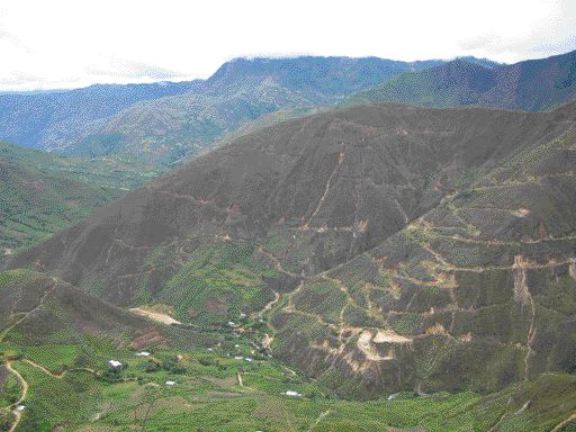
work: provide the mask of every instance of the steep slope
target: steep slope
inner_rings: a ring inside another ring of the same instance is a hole
[[[182,83],[163,83],[132,85],[97,85],[70,91],[33,93],[29,94],[12,94],[0,95],[0,139],[28,147],[50,150],[59,150],[82,137],[102,124],[123,109],[139,101],[157,98],[181,93],[195,88],[197,82],[184,82]]]
[[[59,156],[0,142],[0,262],[8,255],[19,249],[33,245],[46,238],[55,232],[76,223],[90,214],[95,209],[125,194],[127,190],[135,188],[153,176],[157,175],[157,171],[145,165],[124,163],[111,159],[89,160]]]
[[[118,346],[127,346],[138,338],[146,335],[157,338],[156,343],[168,345],[168,339],[161,333],[163,329],[146,319],[129,313],[89,295],[66,283],[39,273],[23,270],[15,270],[0,273],[0,293],[2,300],[0,307],[0,343],[10,347],[65,344],[77,345],[88,344],[90,337],[114,339]]]
[[[10,255],[16,250],[39,242],[55,232],[73,224],[89,215],[94,208],[102,206],[125,193],[121,188],[125,181],[130,184],[131,177],[123,178],[122,173],[114,173],[112,168],[107,169],[101,164],[93,164],[88,167],[74,161],[21,148],[0,142],[0,262],[4,259],[4,255]]]
[[[469,62],[466,58],[453,61],[427,70],[405,74],[374,89],[362,92],[351,98],[351,103],[380,102],[398,102],[437,107],[451,107],[475,105],[531,111],[538,111],[553,108],[576,98],[576,50],[570,53],[543,59],[520,62],[515,64],[486,67],[480,63]]]
[[[574,196],[576,190],[573,163],[576,152],[576,112],[574,106],[555,112],[556,121],[570,123],[564,133],[548,135],[540,144],[521,145],[510,157],[504,158],[485,174],[470,173],[471,181],[451,190],[436,208],[413,221],[404,229],[375,248],[340,267],[316,276],[302,285],[277,308],[271,323],[277,332],[277,355],[305,367],[308,372],[334,384],[343,393],[353,392],[360,396],[409,385],[426,392],[441,389],[455,390],[470,387],[483,391],[491,391],[513,381],[530,379],[547,370],[574,371],[576,347],[576,235]],[[335,381],[334,371],[350,380]],[[436,187],[446,188],[441,181]]]
[[[381,101],[390,101],[415,104],[424,106],[441,107],[472,105],[477,104],[483,93],[493,88],[496,84],[496,71],[478,64],[470,63],[464,60],[456,60],[443,65],[418,72],[404,74],[381,87],[361,93],[353,98],[354,100],[370,102]]]
[[[112,204],[81,224],[12,259],[10,267],[31,266],[54,274],[115,304],[130,306],[146,303],[173,304],[179,320],[221,325],[243,313],[272,320],[269,335],[274,354],[329,382],[337,373],[338,392],[367,396],[415,385],[437,389],[453,388],[458,383],[489,390],[545,370],[573,368],[570,307],[575,286],[569,271],[573,257],[574,189],[570,162],[573,154],[575,112],[574,105],[549,113],[524,113],[481,109],[441,110],[385,105],[338,110],[292,121],[248,135],[210,153]],[[554,319],[540,322],[543,304]],[[538,296],[531,278],[533,273],[541,282]],[[485,365],[498,372],[486,379]],[[557,310],[556,297],[567,311]]]

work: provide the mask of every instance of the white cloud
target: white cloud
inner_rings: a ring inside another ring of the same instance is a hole
[[[474,55],[510,62],[556,54],[576,48],[576,2],[572,0],[485,0],[481,2],[460,0],[385,0],[325,1],[295,0],[279,2],[271,0],[201,0],[193,1],[161,0],[82,0],[3,0],[0,4],[0,53],[2,60],[0,71],[0,90],[83,86],[96,82],[141,82],[170,79],[175,80],[209,76],[224,61],[236,56],[309,54],[322,55],[375,56],[408,60]]]

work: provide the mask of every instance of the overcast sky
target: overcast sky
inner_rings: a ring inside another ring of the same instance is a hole
[[[194,1],[156,0],[0,0],[0,90],[19,90],[81,87],[94,83],[117,83],[206,78],[224,62],[237,56],[290,56],[303,54],[322,55],[373,56],[404,60],[439,58],[472,55],[509,63],[531,58],[539,58],[576,49],[576,0],[373,0],[332,1],[322,0],[198,0]]]

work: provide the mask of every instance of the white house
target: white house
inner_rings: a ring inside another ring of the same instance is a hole
[[[122,367],[122,363],[116,360],[109,360],[108,362],[108,366],[113,369],[117,369]]]

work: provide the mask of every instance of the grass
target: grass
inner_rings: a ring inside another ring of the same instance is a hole
[[[73,345],[29,346],[2,345],[2,350],[17,352],[51,370],[57,370],[62,364],[91,366],[96,369],[96,375],[83,371],[70,371],[61,379],[54,378],[23,360],[14,360],[11,365],[21,373],[30,386],[25,402],[26,408],[17,432],[48,432],[57,427],[59,431],[175,431],[207,432],[218,431],[301,431],[330,432],[386,430],[390,427],[410,429],[419,426],[430,432],[486,431],[505,414],[499,430],[503,432],[517,432],[524,431],[545,432],[568,417],[576,407],[576,376],[549,373],[533,381],[514,385],[496,394],[485,396],[466,391],[455,394],[441,393],[426,397],[418,397],[410,392],[401,394],[393,400],[381,399],[364,402],[339,399],[327,388],[292,371],[273,359],[245,360],[251,353],[251,344],[247,338],[240,336],[211,348],[198,346],[188,350],[166,348],[153,351],[151,357],[137,357],[134,351],[116,348],[105,342],[94,341],[96,355],[87,359],[87,351]],[[19,395],[20,387],[11,374],[5,381],[0,406],[5,406]],[[128,366],[119,374],[120,382],[106,380],[107,372],[106,359],[116,359]],[[292,398],[283,394],[288,390],[298,391],[303,397]],[[514,415],[528,399],[532,405],[524,412]],[[146,365],[156,361],[159,366],[155,371],[148,371]],[[0,426],[9,414],[4,411],[0,416]],[[165,384],[169,379],[177,383],[172,387]],[[243,386],[239,385],[238,374],[242,377]]]
[[[195,323],[206,324],[221,324],[230,319],[236,321],[240,314],[262,309],[266,303],[272,299],[272,293],[267,293],[267,289],[262,280],[262,276],[274,276],[275,272],[254,261],[253,256],[254,246],[246,244],[223,244],[214,246],[200,248],[193,253],[188,262],[181,270],[168,281],[160,296],[160,301],[174,305],[176,318],[186,322],[194,318]]]
[[[159,171],[147,166],[126,160],[69,158],[23,148],[0,142],[0,217],[3,221],[0,231],[0,260],[7,250],[12,253],[48,238],[51,234],[83,219],[91,214],[93,210],[125,194],[127,190],[135,188],[152,177],[158,175]]]

